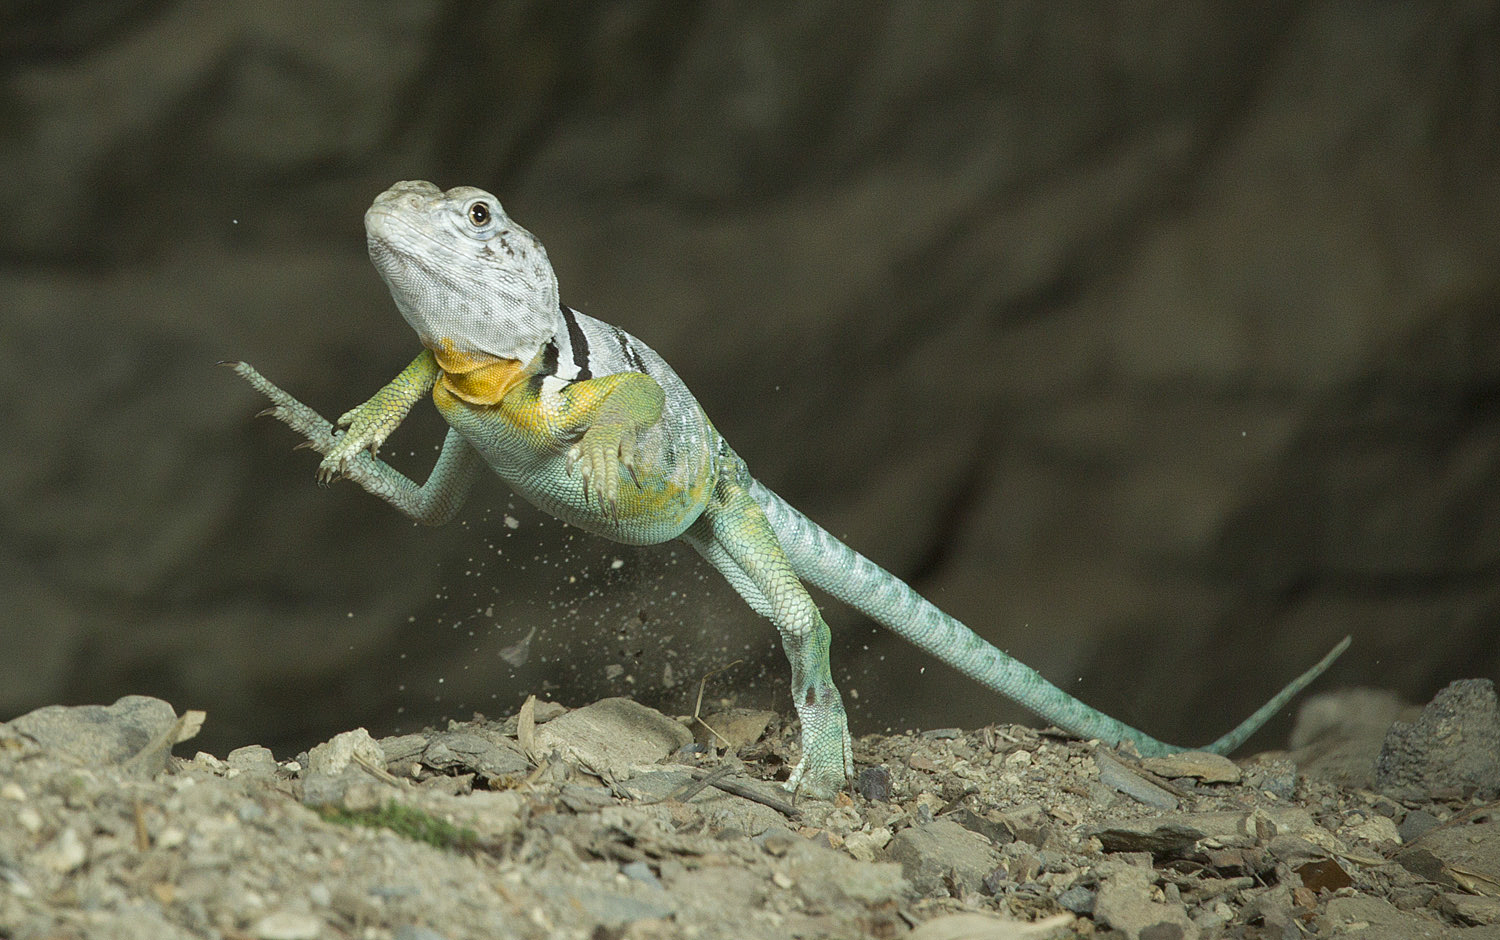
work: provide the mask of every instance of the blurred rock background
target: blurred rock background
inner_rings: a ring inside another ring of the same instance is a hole
[[[360,215],[372,197],[398,178],[484,186],[548,245],[567,303],[632,330],[671,360],[761,479],[964,621],[1094,705],[1164,736],[1189,742],[1224,730],[1347,632],[1356,644],[1325,684],[1376,684],[1421,701],[1452,679],[1500,673],[1500,8],[1490,3],[818,3],[136,2],[11,4],[0,24],[0,719],[45,703],[106,702],[130,691],[209,711],[202,745],[219,752],[254,740],[285,752],[357,724],[383,731],[510,707],[531,691],[575,703],[607,691],[689,711],[702,673],[744,659],[709,681],[709,695],[788,710],[785,667],[771,631],[686,549],[625,550],[549,523],[498,484],[483,486],[460,526],[422,531],[352,485],[314,486],[315,461],[216,360],[242,357],[331,417],[366,398],[418,351],[365,256]],[[1023,714],[833,603],[835,676],[849,693],[856,729],[978,724]],[[420,478],[443,428],[421,407],[384,453]]]

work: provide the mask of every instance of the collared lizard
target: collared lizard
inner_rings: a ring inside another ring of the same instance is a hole
[[[418,522],[437,525],[452,519],[485,466],[540,508],[582,529],[622,543],[642,545],[681,539],[703,554],[755,611],[774,622],[792,668],[791,688],[803,743],[787,788],[826,799],[853,773],[852,746],[843,705],[830,673],[829,629],[802,582],[814,584],[981,683],[1069,732],[1113,743],[1130,741],[1145,755],[1180,751],[1084,704],[991,644],[811,521],[754,478],[674,371],[656,352],[631,334],[562,305],[554,272],[539,240],[508,218],[495,196],[471,186],[442,191],[429,182],[398,182],[376,198],[364,217],[370,256],[424,349],[392,382],[338,420],[339,430],[243,362],[235,370],[274,403],[270,411],[323,455],[318,479],[349,478]],[[420,486],[376,457],[379,448],[418,400],[430,394],[450,427],[433,470]],[[1326,668],[1349,644],[1348,638],[1229,733],[1204,748],[1221,754],[1234,749]]]

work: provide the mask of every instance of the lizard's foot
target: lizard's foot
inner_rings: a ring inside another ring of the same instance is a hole
[[[378,393],[370,400],[340,416],[335,423],[337,427],[346,429],[326,452],[318,468],[318,482],[326,484],[346,475],[348,467],[359,453],[368,452],[372,458],[377,456],[380,447],[405,416],[405,410],[393,409]]]
[[[609,423],[592,425],[579,441],[568,450],[565,463],[565,471],[571,475],[576,467],[582,481],[585,499],[592,499],[612,517],[617,516],[622,481],[620,471],[623,467],[638,488],[640,483],[635,464],[635,447],[637,432],[625,424]]]
[[[798,709],[802,719],[802,754],[785,786],[791,793],[827,800],[833,799],[853,775],[852,741],[842,707],[814,706]]]
[[[304,445],[320,453],[326,453],[335,445],[334,427],[311,408],[266,379],[246,362],[226,362],[220,364],[230,367],[247,382],[271,401],[272,405],[259,414],[274,417],[305,437]]]
[[[784,786],[793,796],[801,795],[822,800],[833,800],[844,787],[848,779],[841,767],[811,766],[808,758],[805,754],[798,762]]]

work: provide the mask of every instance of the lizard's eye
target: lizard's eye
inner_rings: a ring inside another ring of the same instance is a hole
[[[489,206],[484,201],[479,201],[472,204],[468,211],[468,216],[471,223],[477,227],[484,227],[491,219],[491,211]]]

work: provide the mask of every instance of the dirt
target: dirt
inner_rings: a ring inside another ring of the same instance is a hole
[[[1313,936],[1500,938],[1500,809],[1495,805],[1498,755],[1466,753],[1460,742],[1490,740],[1494,687],[1475,682],[1386,733],[1373,728],[1370,692],[1321,697],[1306,708],[1294,750],[1233,761],[1199,753],[1146,761],[1119,750],[1014,725],[867,737],[856,742],[856,781],[833,802],[795,799],[779,787],[796,747],[795,730],[767,711],[673,718],[621,698],[574,709],[532,700],[514,717],[451,722],[447,727],[376,741],[357,729],[291,759],[252,746],[224,755],[177,756],[205,716],[136,696],[107,707],[50,707],[0,726],[0,938],[22,940],[223,938],[227,940],[392,940],[861,937],[976,938],[1112,936],[1127,938],[1283,938]],[[1457,778],[1444,780],[1442,764],[1399,774],[1402,789],[1373,790],[1377,761],[1396,761],[1384,739],[1418,727],[1458,743]]]

